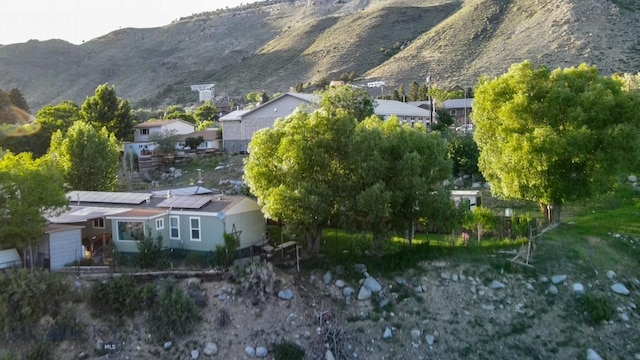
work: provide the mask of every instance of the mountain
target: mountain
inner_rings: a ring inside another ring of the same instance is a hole
[[[336,79],[342,74],[356,72],[359,82],[380,80],[393,87],[416,80],[422,83],[429,74],[435,86],[473,86],[480,75],[496,76],[506,71],[510,65],[527,59],[551,68],[573,66],[584,62],[598,66],[603,75],[618,72],[637,73],[640,68],[640,2],[633,0],[273,0],[254,3],[235,8],[197,14],[158,28],[140,29],[129,28],[118,30],[76,46],[61,40],[35,41],[0,46],[0,89],[20,88],[33,110],[66,99],[80,103],[102,83],[114,85],[119,96],[129,99],[135,106],[153,106],[185,103],[197,100],[197,94],[190,90],[190,84],[215,83],[216,95],[240,97],[251,91],[287,91],[296,85]]]

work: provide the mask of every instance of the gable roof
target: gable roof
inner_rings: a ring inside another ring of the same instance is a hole
[[[151,128],[160,127],[178,122],[179,123],[187,124],[187,125],[195,127],[195,125],[189,122],[185,121],[181,119],[166,119],[160,120],[156,119],[152,119],[136,125],[135,124],[134,128]]]
[[[218,135],[219,135],[218,131],[220,130],[216,129],[211,129],[209,130],[204,130],[196,131],[186,134],[178,135],[179,139],[184,140],[187,138],[191,137],[196,138],[200,136],[205,140],[215,140],[219,139]]]
[[[443,103],[443,107],[446,109],[453,109],[472,108],[473,98],[467,98],[465,99],[453,99],[445,100]]]
[[[394,115],[399,116],[416,116],[431,117],[431,111],[410,104],[394,100],[380,100],[376,99],[375,102],[377,105],[374,109],[375,114],[381,117],[385,117]]]
[[[237,110],[230,113],[220,118],[219,121],[235,121],[242,120],[243,117],[263,107],[271,104],[280,100],[285,97],[292,97],[306,103],[311,104],[318,103],[320,100],[320,96],[313,94],[308,94],[300,93],[288,92],[279,96],[251,109],[241,110]]]

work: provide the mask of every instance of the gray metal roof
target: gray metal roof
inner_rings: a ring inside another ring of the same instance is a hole
[[[473,98],[467,98],[465,99],[455,99],[445,100],[443,103],[443,107],[446,109],[453,109],[472,108]]]
[[[399,116],[408,116],[431,117],[431,111],[421,108],[417,106],[402,102],[394,100],[378,100],[378,99],[374,101],[377,105],[374,109],[375,114],[381,117],[385,117],[394,115]]]

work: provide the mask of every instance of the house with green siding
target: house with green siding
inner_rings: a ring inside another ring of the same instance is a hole
[[[89,254],[110,242],[114,243],[119,252],[136,253],[138,241],[148,237],[155,239],[161,235],[165,248],[206,252],[213,251],[219,245],[224,245],[224,233],[231,233],[239,239],[241,249],[264,244],[266,222],[260,207],[254,199],[243,196],[215,195],[172,195],[170,190],[161,196],[157,193],[74,191],[66,194],[71,203],[69,209],[64,213],[49,219],[50,223],[83,225],[82,242]]]

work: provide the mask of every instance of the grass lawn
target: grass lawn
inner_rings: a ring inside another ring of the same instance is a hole
[[[567,204],[563,207],[562,222],[559,226],[537,238],[535,251],[531,263],[537,272],[546,274],[574,270],[593,276],[610,270],[631,276],[640,276],[640,198],[634,195],[629,188],[624,187],[586,202]],[[330,268],[336,265],[349,266],[358,262],[366,263],[371,274],[380,273],[389,274],[416,266],[419,262],[427,260],[453,260],[467,262],[484,262],[507,270],[516,266],[503,259],[509,256],[495,257],[499,250],[517,249],[526,243],[526,239],[512,241],[498,238],[484,237],[479,245],[472,235],[467,246],[461,246],[459,237],[448,234],[417,233],[411,247],[405,238],[395,237],[377,255],[371,252],[371,234],[349,233],[340,229],[329,228],[324,230],[320,257],[305,261],[307,268]],[[536,210],[536,204],[508,203],[491,200],[484,203],[501,210],[507,207],[514,208],[521,212]],[[272,238],[285,242],[292,239],[280,234],[280,228],[271,229]]]

